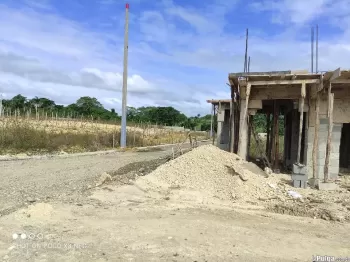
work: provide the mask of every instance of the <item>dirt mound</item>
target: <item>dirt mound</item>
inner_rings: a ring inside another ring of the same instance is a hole
[[[138,180],[138,183],[143,183],[149,185],[147,186],[161,189],[165,187],[172,188],[185,188],[194,191],[199,191],[204,193],[209,196],[218,198],[223,200],[244,201],[249,201],[256,200],[260,198],[270,198],[276,197],[277,191],[271,187],[271,183],[277,182],[281,178],[276,179],[273,177],[266,178],[263,172],[258,174],[253,172],[254,168],[247,168],[247,162],[234,154],[226,152],[212,145],[205,145],[197,148],[159,167],[147,176]],[[254,165],[250,163],[250,166]]]
[[[216,199],[232,203],[244,203],[263,206],[268,208],[268,210],[279,213],[287,213],[292,215],[316,217],[333,220],[346,220],[349,218],[347,206],[341,205],[345,200],[349,198],[349,193],[345,190],[337,192],[329,192],[306,189],[295,188],[291,186],[291,182],[290,175],[282,174],[272,174],[268,176],[257,167],[257,166],[242,159],[235,154],[229,153],[211,145],[206,145],[193,149],[192,151],[162,165],[145,177],[139,178],[136,182],[140,187],[148,191],[156,191],[171,194],[174,199],[204,203],[206,199]],[[334,213],[333,210],[337,210],[338,215],[325,215],[328,211]]]

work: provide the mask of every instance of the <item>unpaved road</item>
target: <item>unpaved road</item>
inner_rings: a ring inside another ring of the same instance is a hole
[[[16,188],[22,188],[28,196],[22,198],[16,193],[1,196],[1,204],[12,203],[12,210],[0,217],[0,261],[165,261],[287,261],[312,261],[312,255],[325,255],[341,257],[350,257],[350,224],[326,221],[317,219],[276,214],[265,211],[258,206],[229,205],[225,202],[215,201],[209,204],[196,201],[196,193],[173,188],[170,195],[164,195],[160,192],[151,193],[143,190],[132,183],[126,185],[117,180],[107,183],[100,187],[86,190],[102,172],[121,168],[129,171],[124,166],[137,161],[148,161],[170,153],[171,147],[164,151],[141,153],[117,153],[108,155],[61,159],[6,162],[0,163],[1,176],[0,180],[2,191],[6,185],[12,188],[5,192],[15,192]],[[25,200],[29,197],[38,198],[30,205]],[[134,165],[136,171],[140,165]],[[115,175],[123,176],[121,172]],[[13,204],[19,205],[14,208]]]
[[[138,152],[119,152],[103,155],[93,155],[65,158],[37,159],[6,161],[0,161],[0,215],[8,214],[27,204],[35,202],[54,200],[69,201],[76,201],[89,187],[94,185],[96,178],[104,172],[116,170],[130,163],[146,161],[159,158],[168,155],[172,153],[172,146],[162,147],[162,151]],[[189,144],[184,144],[183,148],[189,148]],[[200,143],[198,145],[207,143],[208,142]]]
[[[312,255],[324,255],[345,256],[349,254],[350,246],[349,224],[332,223],[321,220],[268,213],[261,211],[251,211],[240,208],[226,209],[219,206],[193,206],[189,203],[172,202],[172,200],[154,201],[147,199],[132,201],[132,196],[125,195],[125,199],[120,203],[101,201],[98,206],[90,204],[80,206],[56,203],[35,205],[0,218],[0,257],[7,261],[202,261],[267,261],[271,262],[294,261],[312,261]],[[118,188],[108,185],[106,199],[113,199],[113,196],[119,196]],[[27,235],[27,239],[11,238],[14,233]]]

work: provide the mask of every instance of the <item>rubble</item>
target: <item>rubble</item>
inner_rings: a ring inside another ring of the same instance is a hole
[[[107,174],[109,173],[104,172],[99,178],[96,184],[96,187],[103,185],[105,182],[113,180],[112,179],[111,175]]]
[[[305,214],[309,214],[307,208],[294,208],[294,206],[303,206],[311,204],[312,214],[313,218],[315,213],[317,217],[321,216],[325,212],[316,212],[314,209],[319,207],[327,210],[332,209],[336,210],[342,204],[334,203],[336,199],[342,203],[342,199],[349,198],[349,193],[344,189],[334,194],[323,191],[321,192],[313,189],[293,188],[290,175],[270,173],[267,178],[265,171],[257,172],[256,166],[252,163],[247,164],[247,162],[236,155],[222,150],[212,145],[206,145],[193,149],[192,151],[162,165],[148,175],[143,177],[138,177],[137,184],[147,190],[162,191],[174,191],[178,190],[187,191],[192,202],[195,199],[202,203],[204,197],[237,203],[260,203],[266,207],[270,207],[270,210],[275,210],[270,206],[281,205],[291,205],[296,211],[297,216],[301,214],[301,210],[305,210]],[[278,212],[287,212],[279,206],[275,211]],[[338,217],[334,215],[327,215],[327,218]],[[346,206],[342,212],[348,212]],[[350,214],[345,214],[345,216],[350,218]]]

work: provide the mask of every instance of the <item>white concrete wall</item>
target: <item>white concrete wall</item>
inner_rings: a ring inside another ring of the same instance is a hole
[[[340,145],[342,124],[336,124],[336,122],[333,126],[332,140],[331,145],[331,151],[329,167],[329,177],[332,179],[337,179],[339,172],[339,165]],[[318,169],[316,178],[323,179],[324,177],[324,169],[326,153],[327,142],[328,132],[328,118],[321,118],[318,133],[319,140],[317,162]],[[314,126],[309,128],[308,132],[307,157],[308,174],[309,178],[313,178],[313,162],[312,155],[313,151],[314,135],[315,131]]]
[[[336,123],[350,123],[350,98],[345,98],[343,99],[334,99],[333,118],[333,122]],[[324,96],[321,101],[320,104],[320,118],[322,117],[327,118],[328,102],[327,98],[328,97]],[[312,99],[314,100],[311,100],[310,121],[310,126],[314,126],[316,117],[315,111],[316,105],[316,100]]]
[[[350,97],[345,93],[343,94],[344,90],[339,91],[335,90],[335,95],[333,113],[333,123],[334,121],[331,147],[332,147],[330,159],[330,167],[329,165],[330,178],[337,178],[339,171],[339,165],[340,145],[342,125],[344,123],[350,123]],[[328,131],[328,121],[327,117],[328,105],[327,94],[323,94],[320,103],[320,127],[318,133],[319,139],[318,158],[317,156],[318,170],[317,175],[322,179],[324,176],[324,169]],[[316,115],[316,99],[314,95],[311,101],[309,113],[310,113],[308,134],[307,147],[307,161],[309,178],[313,177],[313,162],[312,157],[314,138]]]

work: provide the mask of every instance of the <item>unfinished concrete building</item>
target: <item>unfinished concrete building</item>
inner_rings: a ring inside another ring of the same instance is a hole
[[[276,171],[282,168],[293,170],[295,177],[294,182],[297,187],[305,187],[307,180],[311,185],[320,186],[320,182],[328,182],[337,180],[340,168],[350,169],[350,71],[337,70],[318,74],[303,71],[261,72],[255,73],[229,73],[229,82],[231,89],[231,99],[219,100],[208,100],[217,116],[217,144],[220,148],[236,153],[243,158],[248,158],[250,147],[253,139],[259,149],[260,158],[268,160],[264,163]],[[252,122],[256,113],[263,114],[266,118],[266,139],[262,140],[258,139]],[[284,126],[284,137],[279,134],[281,121]]]

